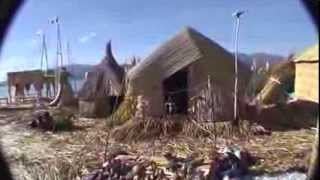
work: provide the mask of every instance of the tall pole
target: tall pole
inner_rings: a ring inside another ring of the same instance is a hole
[[[56,22],[57,26],[57,54],[59,58],[60,56],[60,68],[64,67],[63,66],[63,59],[62,46],[61,39],[60,24],[58,17]]]
[[[67,60],[68,60],[67,64],[69,65],[69,70],[71,74],[73,72],[72,61],[72,57],[70,45],[69,41],[67,41]],[[73,77],[74,91],[77,92],[77,86],[76,81]]]
[[[42,72],[43,66],[43,54],[44,56],[43,52],[44,54],[43,49],[43,34],[41,32],[37,32],[38,37],[39,36],[41,46],[40,44],[40,55],[41,53],[40,60],[40,69]]]
[[[239,38],[240,20],[240,16],[245,12],[243,11],[238,11],[233,14],[233,15],[236,19],[235,39],[235,56],[234,54],[235,62],[235,67],[234,72],[235,70],[234,89],[234,122],[237,123],[238,121],[238,44]]]
[[[235,78],[234,82],[235,80],[234,87],[234,120],[238,119],[237,118],[237,114],[238,114],[237,110],[237,106],[238,102],[237,104],[238,87],[238,42],[239,30],[240,22],[240,18],[237,18],[236,21],[236,27],[235,44]]]
[[[41,40],[41,65],[40,69],[43,70],[43,68],[46,68],[45,69],[45,73],[47,76],[48,66],[48,57],[47,52],[46,37],[44,33],[43,32],[40,36]],[[45,67],[44,67],[44,63],[45,63]]]
[[[66,64],[69,65],[71,64],[71,53],[69,41],[68,40],[66,46],[67,44],[67,60]]]
[[[55,24],[56,26],[57,36],[56,59],[56,69],[55,76],[56,78],[55,83],[55,87],[59,87],[59,82],[61,69],[63,66],[63,55],[62,50],[61,37],[60,26],[59,17],[55,17],[54,19],[50,21],[51,24]],[[59,64],[59,60],[60,62],[60,67]]]
[[[43,35],[43,49],[45,58],[46,68],[45,73],[47,76],[48,72],[48,67],[49,69],[48,60],[47,48],[46,41],[46,37],[44,33]]]

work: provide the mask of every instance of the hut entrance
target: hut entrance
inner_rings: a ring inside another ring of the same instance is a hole
[[[163,85],[164,89],[165,101],[166,112],[170,114],[177,113],[181,114],[185,114],[187,113],[188,103],[188,91],[187,93],[188,85],[188,71],[186,70],[180,70],[168,78],[164,80]]]
[[[109,102],[110,112],[109,112],[110,114],[114,112],[118,107],[122,101],[123,100],[123,96],[109,96]]]

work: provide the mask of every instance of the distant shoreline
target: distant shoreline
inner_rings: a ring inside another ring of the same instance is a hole
[[[7,83],[6,81],[2,81],[1,83],[0,81],[0,98],[4,98],[8,97],[8,90]],[[75,86],[74,82],[76,82],[77,91],[81,88],[84,81],[84,79],[70,79],[70,83],[73,88],[74,88],[74,84]]]
[[[0,86],[7,86],[7,82],[5,81],[0,81]]]

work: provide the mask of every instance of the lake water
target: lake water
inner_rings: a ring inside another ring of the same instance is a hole
[[[78,91],[82,86],[84,81],[83,79],[82,79],[80,80],[70,80],[70,83],[73,89],[75,90],[75,85]],[[8,91],[7,86],[0,86],[0,98],[7,97],[8,97]],[[32,90],[31,88],[31,93],[33,93]]]
[[[0,98],[3,97],[7,97],[8,95],[7,90],[7,86],[0,86]]]

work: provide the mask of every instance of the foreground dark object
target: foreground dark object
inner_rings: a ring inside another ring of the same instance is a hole
[[[312,154],[309,168],[308,173],[308,180],[315,180],[319,179],[319,172],[318,174],[319,166],[319,123],[318,121],[317,127],[317,131],[318,131],[315,138],[315,142],[314,142]]]
[[[83,180],[104,180],[115,179],[132,180],[139,179],[162,180],[180,179],[193,180],[193,179],[200,180],[221,180],[225,177],[236,178],[240,178],[244,176],[248,173],[248,167],[254,163],[254,160],[248,152],[235,148],[228,148],[222,153],[217,153],[216,156],[210,164],[204,163],[204,159],[199,158],[196,154],[192,154],[184,158],[176,156],[170,153],[166,153],[164,156],[168,163],[165,167],[160,167],[154,162],[142,157],[130,155],[127,153],[118,153],[109,156],[108,160],[104,163],[100,169],[94,171],[89,175],[84,177]]]
[[[7,163],[2,153],[2,151],[0,151],[0,175],[1,179],[6,180],[13,180],[12,177],[12,175],[9,168]]]
[[[23,3],[25,1],[21,0],[0,0],[0,49],[1,51],[3,41],[9,27],[15,15],[19,8]],[[10,172],[9,166],[4,157],[1,150],[0,151],[0,175],[1,179],[6,180],[12,180],[12,176]]]
[[[49,112],[45,111],[44,112],[40,112],[36,113],[35,117],[33,119],[29,125],[32,128],[38,128],[47,131],[52,131],[54,127],[54,124],[53,119],[50,115]]]

